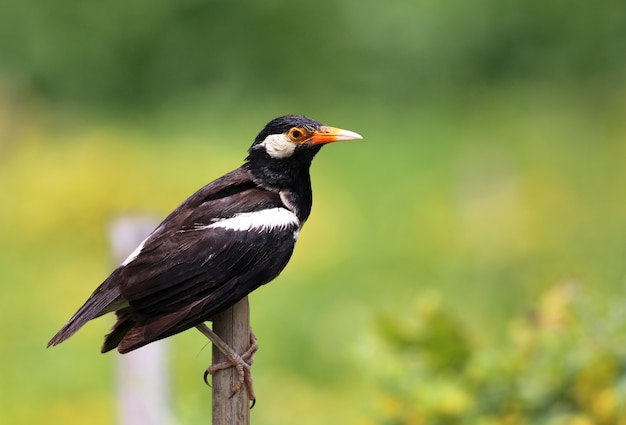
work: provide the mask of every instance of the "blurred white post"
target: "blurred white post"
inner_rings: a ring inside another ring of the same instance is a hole
[[[117,356],[117,399],[119,424],[124,425],[170,425],[175,424],[171,406],[170,386],[167,363],[167,341],[162,340],[150,344],[127,354]],[[158,225],[158,221],[152,216],[122,216],[112,221],[109,232],[113,256],[119,265],[149,234]]]

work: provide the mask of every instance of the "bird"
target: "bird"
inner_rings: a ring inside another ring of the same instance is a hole
[[[232,388],[235,393],[245,381],[251,401],[255,401],[250,374],[250,368],[257,341],[252,335],[249,349],[244,353],[236,353],[206,325],[218,313],[227,309],[261,286],[275,279],[286,266],[292,254],[301,229],[311,213],[312,199],[310,168],[312,160],[324,145],[333,142],[363,139],[359,133],[325,125],[302,115],[286,115],[271,120],[255,138],[242,165],[199,189],[174,209],[94,291],[88,299],[48,343],[48,347],[58,345],[68,339],[89,321],[109,313],[115,313],[116,321],[101,348],[102,354],[115,349],[124,354],[156,341],[195,327],[211,340],[230,359],[227,365],[211,365],[204,374],[226,367],[235,366],[239,372],[239,382]]]

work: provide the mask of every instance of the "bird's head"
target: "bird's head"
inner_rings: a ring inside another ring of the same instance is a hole
[[[275,119],[269,122],[256,138],[249,151],[252,158],[255,153],[261,153],[265,156],[274,159],[282,159],[286,160],[293,157],[302,157],[310,160],[324,144],[339,141],[362,139],[360,135],[351,131],[323,125],[319,122],[303,116],[295,115],[287,115]]]

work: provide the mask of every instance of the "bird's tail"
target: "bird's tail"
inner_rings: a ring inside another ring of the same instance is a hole
[[[126,307],[128,304],[121,296],[118,287],[117,280],[121,269],[117,269],[96,289],[83,305],[57,333],[48,343],[47,347],[58,345],[69,338],[90,320],[110,312]]]

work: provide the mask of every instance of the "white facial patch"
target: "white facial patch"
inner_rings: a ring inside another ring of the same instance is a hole
[[[290,157],[293,153],[295,149],[297,144],[293,142],[288,138],[286,134],[273,134],[266,137],[266,139],[258,146],[263,146],[268,154],[274,158],[285,158]]]
[[[207,226],[203,226],[203,228],[221,228],[238,231],[248,231],[253,230],[270,231],[276,229],[285,229],[292,226],[296,226],[296,231],[299,229],[300,223],[296,215],[290,211],[284,208],[277,207],[253,212],[239,213],[230,218],[220,219]]]

